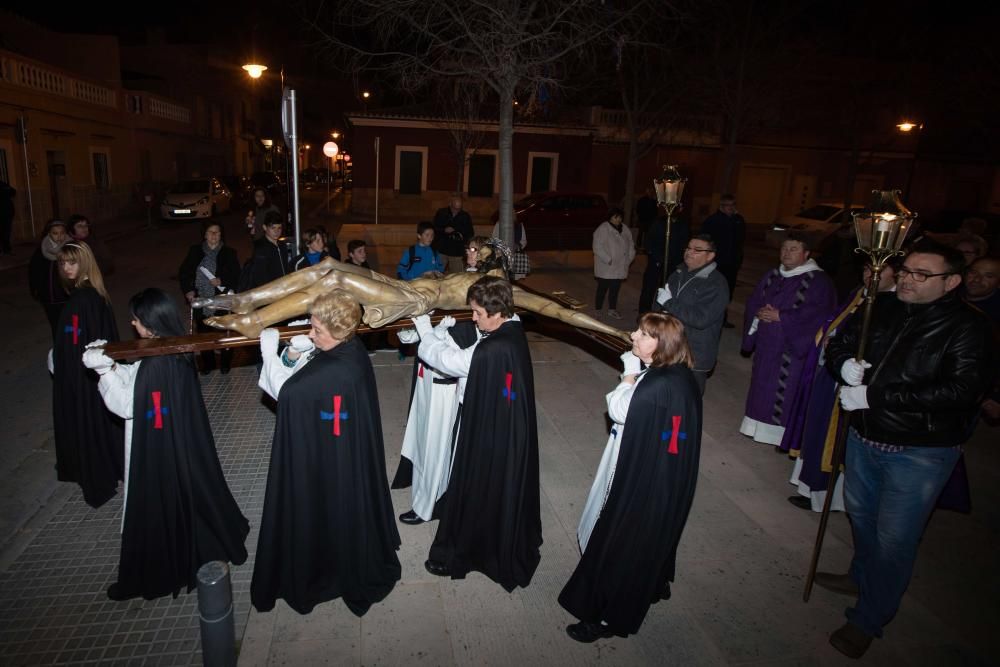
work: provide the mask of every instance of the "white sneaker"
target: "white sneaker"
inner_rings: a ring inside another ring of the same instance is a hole
[[[607,315],[612,318],[618,320],[622,319],[622,318],[621,314],[616,310],[614,309],[610,309],[607,311]]]

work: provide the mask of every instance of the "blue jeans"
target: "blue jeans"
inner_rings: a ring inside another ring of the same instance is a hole
[[[851,428],[847,440],[845,483],[845,505],[851,521],[855,550],[849,573],[861,592],[856,605],[846,611],[847,619],[871,637],[882,637],[882,628],[895,616],[910,579],[919,542],[931,512],[960,455],[959,449],[938,447],[908,447],[900,452],[885,452],[862,442]]]

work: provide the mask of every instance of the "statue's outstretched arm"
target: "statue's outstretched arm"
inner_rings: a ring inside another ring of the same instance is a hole
[[[631,341],[629,333],[607,325],[581,312],[563,306],[552,300],[542,296],[524,291],[515,285],[513,289],[514,305],[538,314],[553,318],[579,328],[613,335],[627,342]]]

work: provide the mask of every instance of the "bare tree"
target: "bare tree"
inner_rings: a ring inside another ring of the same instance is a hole
[[[442,120],[437,124],[448,132],[450,146],[453,153],[455,168],[455,193],[462,192],[465,167],[478,149],[482,148],[486,139],[481,111],[486,93],[478,82],[460,79],[450,79],[442,82],[437,86],[436,115]]]
[[[541,86],[554,90],[562,80],[569,62],[588,55],[588,48],[616,32],[621,24],[644,7],[648,0],[620,4],[622,8],[599,0],[386,0],[343,0],[335,4],[321,3],[309,21],[320,34],[325,47],[335,53],[343,66],[387,72],[408,90],[426,89],[428,82],[450,79],[475,80],[491,91],[497,104],[500,175],[500,234],[510,242],[513,237],[513,191],[512,152],[515,98],[520,94],[530,94]]]

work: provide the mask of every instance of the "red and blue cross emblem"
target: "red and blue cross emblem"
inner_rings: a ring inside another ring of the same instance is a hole
[[[322,421],[333,421],[333,435],[337,436],[341,436],[341,420],[347,421],[349,415],[347,411],[342,411],[342,395],[333,395],[333,412],[320,411],[320,417]]]
[[[513,374],[509,372],[505,376],[505,385],[502,391],[502,396],[507,399],[508,404],[516,399],[516,392],[512,390]]]
[[[686,432],[680,430],[681,420],[681,416],[675,414],[672,418],[672,430],[661,432],[661,441],[665,442],[669,440],[668,453],[674,455],[679,454],[678,445],[678,440],[686,440],[687,436]]]
[[[72,324],[64,327],[64,333],[72,333],[72,341],[74,345],[79,344],[79,336],[83,329],[79,325],[79,315],[73,314],[71,317]]]
[[[162,395],[160,391],[152,391],[151,396],[153,405],[152,409],[146,411],[146,417],[147,421],[152,420],[154,429],[163,430],[163,415],[169,414],[169,408],[162,405]]]

